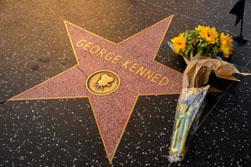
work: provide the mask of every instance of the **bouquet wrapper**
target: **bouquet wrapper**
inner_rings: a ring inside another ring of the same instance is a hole
[[[208,83],[209,78],[210,74],[215,73],[216,77],[229,80],[238,81],[240,81],[232,75],[236,73],[242,75],[247,76],[245,75],[250,75],[250,73],[240,73],[236,68],[234,65],[222,60],[210,58],[205,56],[204,56],[199,55],[199,54],[192,58],[192,59],[188,60],[184,58],[187,64],[187,66],[183,74],[183,88],[188,88],[197,87],[195,88],[201,87],[206,84]]]
[[[194,129],[197,129],[199,117],[200,117],[201,112],[200,108],[208,90],[209,86],[204,86],[206,87],[198,88],[183,88],[180,95],[178,100],[178,104],[176,110],[175,120],[172,137],[171,141],[171,145],[169,157],[169,161],[172,162],[177,162],[182,160],[187,150],[188,137],[190,136]]]
[[[200,117],[202,110],[200,110],[204,99],[210,86],[205,86],[208,82],[210,73],[214,73],[218,78],[220,78],[237,81],[240,81],[231,74],[238,73],[244,75],[251,75],[247,73],[241,73],[231,64],[225,61],[202,56],[197,54],[194,58],[189,60],[185,59],[187,66],[183,74],[183,87],[179,97],[177,105],[173,130],[169,155],[169,162],[176,162],[181,161],[184,157],[190,142],[189,143],[190,138],[194,132],[194,129],[197,129]]]

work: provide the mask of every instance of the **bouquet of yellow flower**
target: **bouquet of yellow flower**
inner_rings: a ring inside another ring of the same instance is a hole
[[[169,162],[174,162],[181,161],[184,157],[187,150],[189,138],[194,132],[194,130],[198,128],[198,123],[201,112],[201,106],[209,88],[208,82],[210,73],[214,73],[217,77],[231,80],[238,81],[232,74],[240,72],[231,64],[221,59],[223,58],[227,58],[231,55],[233,50],[232,37],[228,34],[226,35],[222,32],[217,32],[216,29],[206,26],[198,26],[193,30],[189,30],[172,39],[168,44],[172,48],[174,52],[184,57],[187,64],[187,66],[183,74],[183,87],[178,100],[171,142],[169,157]],[[250,75],[245,73],[239,73],[243,75]],[[222,57],[219,60],[218,57]]]
[[[175,53],[186,57],[188,60],[193,58],[196,54],[199,54],[203,56],[207,56],[212,58],[216,58],[217,56],[227,58],[231,55],[233,50],[232,37],[228,34],[226,35],[222,32],[217,32],[215,28],[211,28],[208,26],[200,26],[199,24],[199,26],[194,29],[196,30],[187,30],[186,32],[182,33],[177,37],[173,38],[171,41],[173,44]]]

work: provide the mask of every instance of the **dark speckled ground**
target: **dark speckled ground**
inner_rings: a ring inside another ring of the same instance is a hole
[[[172,53],[166,43],[180,32],[193,28],[199,24],[204,24],[214,26],[218,29],[234,35],[238,34],[239,26],[234,27],[235,17],[228,12],[237,0],[205,0],[201,1],[195,0],[178,1],[170,0],[126,0],[122,1],[114,0],[60,0],[42,1],[34,0],[26,1],[22,0],[16,1],[0,1],[0,119],[0,166],[82,166],[93,166],[109,167],[109,163],[90,104],[86,98],[22,101],[5,101],[10,98],[68,69],[77,63],[64,26],[64,19],[113,42],[119,42],[173,14],[174,17],[156,57],[157,61],[181,72],[185,69],[185,63],[181,58]],[[251,77],[241,77],[241,82],[235,83],[218,79],[212,76],[210,83],[215,87],[223,90],[222,94],[209,94],[206,100],[206,108],[202,116],[207,118],[201,125],[183,162],[170,166],[195,167],[247,167],[251,166],[251,110],[249,106],[251,102]],[[168,166],[168,160],[162,156],[168,154],[174,115],[178,95],[161,95],[157,96],[143,96],[138,99],[119,146],[112,162],[112,166],[116,167],[123,166],[127,167],[150,166]],[[250,43],[243,47],[234,45],[234,53],[229,61],[237,65],[239,70],[251,73],[251,50]],[[246,0],[244,37],[251,41],[251,2]]]

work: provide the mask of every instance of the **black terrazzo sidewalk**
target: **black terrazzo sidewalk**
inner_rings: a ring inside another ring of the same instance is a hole
[[[12,97],[68,69],[77,63],[64,26],[64,19],[113,42],[119,42],[173,14],[173,19],[156,57],[157,61],[181,72],[185,70],[185,64],[182,58],[174,54],[167,45],[167,41],[188,29],[192,29],[198,25],[209,25],[235,36],[239,33],[239,26],[235,27],[235,16],[228,14],[237,0],[205,0],[201,1],[197,0],[176,1],[172,0],[74,0],[59,0],[41,1],[35,0],[25,1],[0,0],[0,119],[0,166],[33,166],[72,166],[131,167],[150,166],[163,167],[168,166],[169,162],[162,156],[168,154],[174,116],[178,95],[141,96],[137,102],[111,165],[109,163],[90,104],[87,98],[58,99],[23,101],[7,101]],[[218,79],[212,76],[210,82],[214,87],[224,91],[220,93],[209,93],[206,102],[206,108],[203,114],[203,118],[207,117],[197,132],[185,159],[180,163],[171,165],[171,167],[251,167],[251,77],[240,77],[241,82],[235,82]],[[229,61],[237,66],[240,71],[251,72],[251,2],[246,0],[244,37],[250,41],[246,46],[234,46],[234,52]]]

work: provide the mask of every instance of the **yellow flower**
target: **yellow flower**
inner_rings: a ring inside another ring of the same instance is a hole
[[[205,26],[203,26],[199,25],[199,26],[194,29],[200,31],[201,31],[205,29]]]
[[[229,58],[229,55],[232,54],[233,48],[233,42],[232,44],[233,40],[230,38],[232,37],[228,35],[230,34],[225,35],[222,31],[220,38],[220,43],[221,43],[220,47],[223,53],[223,57],[228,58]]]
[[[198,30],[201,29],[200,32],[201,37],[205,39],[209,44],[213,44],[217,43],[219,39],[218,38],[218,33],[216,31],[215,27],[211,28],[208,26],[205,27],[203,26],[200,27],[200,26],[197,28]]]
[[[177,54],[179,54],[180,50],[185,51],[186,49],[186,43],[187,41],[186,36],[185,38],[183,34],[180,34],[179,36],[172,39],[171,41],[174,45],[174,49]]]

